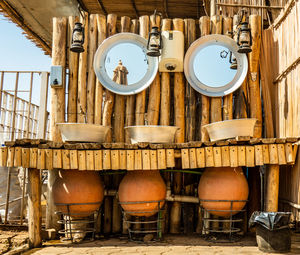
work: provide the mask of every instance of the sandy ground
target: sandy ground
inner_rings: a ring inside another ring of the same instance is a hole
[[[62,244],[56,241],[45,243],[44,247],[39,249],[34,249],[27,252],[24,254],[47,255],[77,254],[80,255],[87,254],[94,255],[98,254],[105,255],[139,254],[152,255],[185,254],[197,254],[201,255],[212,254],[222,254],[226,255],[239,254],[245,254],[249,255],[260,254],[272,254],[270,253],[264,253],[258,250],[254,236],[248,236],[235,243],[228,244],[220,244],[208,242],[199,236],[195,235],[191,236],[179,236],[169,235],[165,237],[163,242],[154,242],[146,244],[142,244],[131,242],[126,239],[113,238],[106,240],[100,240],[78,244],[69,244],[71,245]],[[300,254],[300,234],[292,236],[292,251],[288,254]]]

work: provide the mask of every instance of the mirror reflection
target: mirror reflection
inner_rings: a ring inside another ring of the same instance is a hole
[[[211,87],[215,87],[215,88],[224,86],[233,80],[238,70],[231,68],[233,68],[232,62],[234,61],[235,57],[228,48],[218,45],[209,45],[198,52],[194,59],[193,66],[194,72],[198,80],[207,86]]]
[[[139,82],[144,77],[147,72],[148,66],[147,58],[145,53],[142,48],[135,44],[129,43],[120,43],[111,48],[108,52],[105,61],[105,69],[108,76],[114,81],[120,84],[125,84],[130,85]]]

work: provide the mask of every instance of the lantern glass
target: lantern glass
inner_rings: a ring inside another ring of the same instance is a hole
[[[248,31],[242,31],[240,37],[240,42],[241,44],[245,44],[249,45],[250,43],[250,33],[249,35]]]
[[[81,31],[75,30],[73,34],[73,41],[75,42],[79,42],[83,41],[83,36]]]

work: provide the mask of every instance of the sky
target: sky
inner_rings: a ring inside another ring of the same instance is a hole
[[[51,63],[51,58],[45,55],[41,49],[35,46],[35,44],[26,38],[22,33],[23,30],[10,21],[1,14],[0,15],[0,30],[2,33],[0,43],[0,70],[6,70],[14,71],[19,70],[26,71],[49,71]]]
[[[32,42],[25,37],[22,29],[18,27],[12,22],[1,14],[0,15],[0,30],[2,33],[0,43],[0,71],[50,71],[51,61],[51,57],[44,55],[43,51]],[[39,74],[34,74],[33,79],[33,92],[32,99],[33,103],[39,105],[40,97],[39,99],[40,89],[40,78]],[[15,74],[10,74],[6,73],[4,77],[4,90],[10,90],[14,88],[15,82]],[[30,74],[20,74],[19,79],[19,90],[28,90],[30,82]],[[29,96],[29,92],[19,92],[18,97],[28,100]]]

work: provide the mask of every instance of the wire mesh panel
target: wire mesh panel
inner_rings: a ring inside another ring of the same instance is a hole
[[[129,240],[139,242],[158,241],[162,239],[164,216],[163,210],[164,212],[163,206],[166,200],[159,200],[155,201],[149,201],[127,202],[119,202],[122,208],[123,218],[123,226],[127,227]],[[157,204],[154,210],[137,211],[131,210],[124,210],[123,205],[129,205],[148,204]],[[136,215],[145,215],[143,216],[134,216]]]
[[[234,203],[246,203],[248,200],[218,200],[200,199],[200,203],[202,215],[202,232],[205,236],[208,241],[215,242],[233,242],[238,241],[240,235],[236,235],[242,233],[242,226],[245,219],[243,215],[247,211],[244,209],[234,209]],[[229,202],[230,204],[229,209],[207,209],[202,206],[202,202],[220,203]],[[228,217],[216,216],[213,213],[217,214],[228,213]]]
[[[55,205],[61,208],[65,208],[61,211],[54,212],[60,216],[60,220],[57,220],[59,224],[63,225],[63,229],[57,232],[61,235],[61,241],[64,242],[78,243],[84,240],[88,240],[93,241],[95,237],[96,228],[96,224],[98,217],[100,217],[101,206],[102,202],[98,202],[94,203],[71,203],[67,204],[61,203]],[[86,212],[80,213],[71,211],[72,206],[85,205],[90,205],[93,204],[99,204],[99,210],[92,212],[88,216]]]

